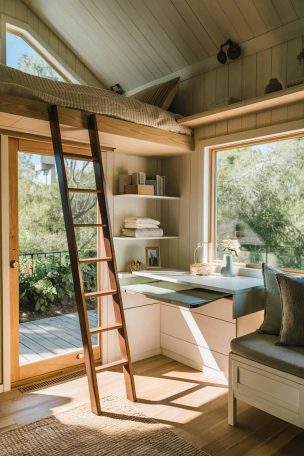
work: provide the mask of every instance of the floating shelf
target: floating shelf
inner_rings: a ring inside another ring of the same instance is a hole
[[[298,102],[304,99],[304,84],[296,85],[296,86],[261,96],[245,100],[228,105],[218,107],[211,110],[185,117],[177,121],[179,124],[190,127],[194,127],[230,119],[252,113],[255,113],[263,110],[276,108],[284,105]]]
[[[122,199],[130,198],[147,199],[166,200],[178,200],[181,198],[177,196],[166,196],[148,195],[129,194],[120,194],[118,195],[114,195],[115,198]]]
[[[178,239],[178,236],[170,236],[152,237],[136,237],[118,236],[114,236],[113,238],[114,240],[131,241],[151,240],[163,240],[174,239]]]

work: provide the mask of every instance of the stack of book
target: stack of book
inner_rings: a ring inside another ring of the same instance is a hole
[[[136,193],[141,194],[161,196],[165,196],[165,176],[158,175],[146,175],[146,172],[141,171],[131,174],[133,175],[123,174],[119,175],[119,194],[130,193]]]

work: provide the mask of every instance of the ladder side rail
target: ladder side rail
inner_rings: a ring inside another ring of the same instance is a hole
[[[124,312],[123,308],[121,291],[118,276],[113,237],[112,238],[111,224],[107,199],[107,191],[102,160],[102,156],[98,132],[97,119],[95,114],[88,115],[88,129],[92,155],[94,159],[93,163],[96,185],[98,191],[97,195],[101,218],[103,225],[103,233],[106,256],[112,256],[112,261],[108,262],[108,267],[110,283],[110,287],[118,291],[112,297],[113,301],[115,318],[117,323],[122,323],[122,328],[118,329],[119,342],[122,358],[127,359],[128,363],[123,366],[123,371],[125,379],[127,398],[136,402],[136,395],[133,372],[132,366]]]
[[[101,411],[97,379],[96,375],[94,357],[92,346],[91,337],[89,333],[89,324],[86,310],[87,308],[81,276],[80,266],[78,261],[77,244],[73,223],[73,217],[68,192],[68,185],[65,167],[59,120],[58,109],[56,105],[52,105],[49,109],[49,116],[52,138],[55,159],[58,177],[64,219],[68,245],[71,267],[75,293],[75,297],[79,318],[82,340],[83,344],[84,358],[88,380],[90,397],[92,410],[95,414],[100,415]]]

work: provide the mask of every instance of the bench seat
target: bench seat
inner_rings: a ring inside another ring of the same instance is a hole
[[[232,340],[231,343],[231,351],[235,354],[269,367],[304,379],[304,347],[295,347],[281,346],[276,344],[278,340],[278,336],[267,335],[254,332]]]

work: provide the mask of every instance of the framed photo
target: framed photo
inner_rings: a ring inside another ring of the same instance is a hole
[[[155,246],[157,247],[146,247],[146,261],[147,269],[157,269],[161,267],[160,253],[160,249],[159,246]]]

